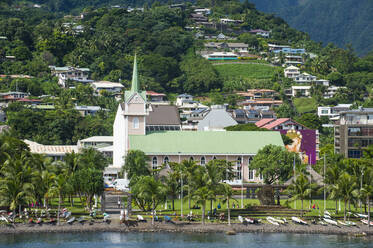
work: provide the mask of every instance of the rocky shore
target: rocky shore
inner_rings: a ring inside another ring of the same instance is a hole
[[[211,223],[204,225],[197,223],[156,223],[152,225],[148,222],[146,223],[137,223],[129,227],[123,224],[115,223],[108,224],[104,223],[95,223],[92,225],[75,223],[71,225],[63,223],[59,226],[55,225],[49,225],[45,224],[41,225],[18,224],[12,225],[4,225],[0,226],[0,234],[34,233],[48,233],[52,232],[63,233],[94,232],[173,232],[206,233],[225,233],[229,234],[250,232],[265,233],[286,233],[309,234],[324,234],[362,236],[369,236],[373,235],[373,228],[368,229],[368,226],[364,225],[359,225],[355,227],[344,227],[313,225],[299,225],[291,223],[286,225],[276,226],[269,224],[246,225],[235,223],[230,226],[226,224],[219,224]]]

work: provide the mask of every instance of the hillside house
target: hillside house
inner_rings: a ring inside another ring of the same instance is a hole
[[[58,84],[63,87],[65,88],[67,86],[65,81],[70,80],[75,81],[83,83],[90,83],[94,80],[90,80],[89,77],[90,69],[88,68],[82,68],[67,66],[68,67],[63,67],[49,66],[52,75],[58,77]]]
[[[117,83],[106,81],[99,81],[91,83],[91,87],[95,90],[96,93],[100,94],[101,91],[106,91],[110,93],[117,93],[121,92],[124,88],[124,87],[121,83]]]
[[[294,66],[290,66],[284,69],[284,76],[287,78],[293,78],[299,75],[300,75],[300,69],[298,67]]]
[[[310,97],[311,95],[311,86],[292,86],[289,92],[287,92],[288,97],[289,96],[296,97]]]
[[[316,76],[311,75],[311,74],[306,73],[302,73],[297,76],[293,77],[294,81],[297,83],[310,83],[315,81],[316,80]]]
[[[318,107],[318,111],[317,112],[319,117],[321,117],[325,116],[329,118],[332,118],[339,117],[340,113],[341,112],[350,110],[352,104],[338,104],[338,105],[330,107],[331,106],[322,106]]]
[[[254,35],[258,35],[261,36],[265,38],[269,38],[270,34],[270,31],[268,31],[260,29],[253,29],[255,30],[251,30],[248,32]]]

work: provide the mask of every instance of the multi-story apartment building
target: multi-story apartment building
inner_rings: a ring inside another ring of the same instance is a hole
[[[348,111],[340,112],[340,119],[338,123],[336,123],[334,132],[335,138],[334,144],[335,146],[335,152],[343,155],[348,158],[360,158],[363,154],[362,150],[373,143],[373,108],[360,108],[358,109],[350,110]]]

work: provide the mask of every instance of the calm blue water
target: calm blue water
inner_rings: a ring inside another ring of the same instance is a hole
[[[76,247],[83,248],[120,248],[126,247],[157,248],[201,247],[208,248],[218,248],[222,247],[237,248],[243,247],[280,248],[305,247],[320,248],[339,247],[337,248],[351,247],[356,248],[369,247],[373,247],[373,241],[365,238],[350,238],[342,236],[328,235],[311,235],[289,234],[260,234],[242,233],[234,236],[230,236],[223,234],[209,234],[155,233],[83,233],[79,234],[29,234],[7,235],[0,235],[0,248],[11,248],[15,247],[20,248],[37,248],[72,248]]]

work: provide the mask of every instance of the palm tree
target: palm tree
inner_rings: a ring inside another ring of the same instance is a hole
[[[192,184],[193,186],[193,177],[194,177],[197,166],[198,166],[195,161],[191,160],[184,160],[183,162],[182,160],[183,171],[184,175],[186,175],[187,182],[188,196],[188,207],[190,211],[191,205],[191,193],[193,189]]]
[[[303,202],[317,186],[317,185],[310,183],[307,177],[304,173],[301,173],[297,175],[296,179],[286,190],[286,192],[292,195],[294,200],[298,200],[297,199],[301,200],[301,216],[303,216]]]
[[[228,220],[228,224],[229,226],[231,225],[230,210],[230,199],[233,199],[233,191],[232,187],[228,184],[224,183],[221,183],[220,186],[220,192],[224,197],[223,203],[227,203]]]
[[[204,226],[205,222],[205,217],[206,201],[209,200],[213,199],[215,195],[215,192],[208,187],[206,186],[199,188],[195,191],[193,193],[193,198],[196,202],[197,204],[201,204],[202,206],[202,223]]]
[[[366,184],[365,183],[363,187],[361,190],[361,194],[366,197],[366,201],[368,206],[368,223],[370,223],[370,199],[373,194],[373,184],[372,180],[368,180]],[[373,170],[372,168],[369,168],[368,170],[367,168],[366,175],[368,175],[370,179],[371,178],[373,177]],[[370,227],[370,225],[367,226]]]
[[[207,163],[206,168],[207,181],[207,185],[212,192],[214,192],[215,197],[217,195],[220,182],[225,179],[229,179],[232,178],[233,174],[232,167],[230,163],[224,160],[212,160]],[[214,199],[215,198],[212,198],[210,204],[210,210],[212,213],[212,203]]]
[[[332,185],[332,188],[331,197],[338,197],[343,199],[344,201],[344,219],[346,222],[346,213],[347,203],[354,199],[358,194],[357,185],[355,178],[347,173],[348,172],[343,172],[338,179],[336,183],[337,184]]]
[[[154,215],[156,207],[160,201],[163,201],[166,194],[166,188],[162,183],[151,176],[142,176],[138,181],[135,186],[138,186],[139,194],[139,196],[149,200],[151,201],[152,211],[152,225],[154,225]]]
[[[180,186],[179,182],[179,178],[180,178],[177,172],[176,172],[173,171],[168,173],[167,177],[165,177],[165,183],[167,190],[167,195],[171,197],[172,201],[172,208],[173,212],[175,210],[174,205],[175,199],[176,199],[179,192]]]
[[[34,199],[33,190],[33,186],[32,182],[35,175],[35,173],[29,164],[27,160],[27,155],[24,153],[20,155],[20,158],[8,158],[1,169],[1,173],[3,176],[0,180],[0,199],[2,205],[10,206],[11,211],[12,209],[15,217],[16,208],[19,207],[19,212],[21,212],[21,206],[29,203]]]
[[[62,173],[57,176],[56,176],[52,186],[49,193],[53,195],[58,195],[58,205],[57,218],[58,226],[60,223],[60,214],[61,204],[63,201],[62,196],[66,186],[67,178],[65,173]]]
[[[339,177],[340,173],[342,169],[340,166],[337,166],[342,163],[333,163],[328,165],[328,168],[326,172],[326,183],[327,191],[329,191],[329,192],[333,190],[333,185],[336,184],[337,181]],[[333,197],[330,197],[335,200],[335,210],[337,214],[338,212],[338,198],[337,194],[333,194]]]

